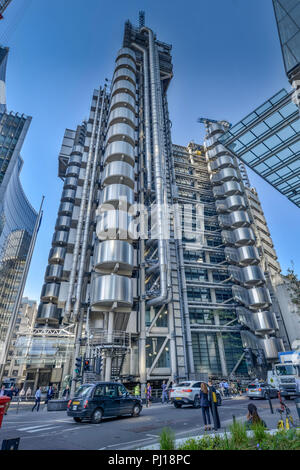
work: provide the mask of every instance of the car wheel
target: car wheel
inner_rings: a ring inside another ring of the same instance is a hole
[[[198,395],[196,395],[194,399],[193,407],[195,408],[199,408],[200,406],[200,399]]]
[[[78,417],[73,417],[73,420],[78,423],[82,422],[82,418]]]
[[[93,424],[99,424],[102,420],[103,412],[101,408],[97,408],[93,413],[91,419],[91,420]]]
[[[181,408],[182,406],[183,405],[175,402],[174,404],[175,408]]]
[[[131,415],[133,417],[138,417],[141,411],[141,409],[139,405],[134,405]]]

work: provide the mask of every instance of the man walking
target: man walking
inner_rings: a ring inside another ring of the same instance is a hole
[[[163,405],[164,403],[168,404],[168,398],[167,385],[165,379],[162,384],[162,401]]]
[[[35,404],[32,409],[32,413],[37,406],[37,412],[39,411],[41,398],[41,387],[39,387],[36,392],[35,395]]]

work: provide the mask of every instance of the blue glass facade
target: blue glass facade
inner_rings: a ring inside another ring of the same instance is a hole
[[[253,170],[300,208],[300,122],[299,109],[292,99],[293,94],[283,89],[258,108],[228,130],[219,140],[223,145]]]
[[[273,2],[278,29],[281,45],[285,69],[290,80],[298,78],[300,59],[300,4],[299,0],[273,0]]]

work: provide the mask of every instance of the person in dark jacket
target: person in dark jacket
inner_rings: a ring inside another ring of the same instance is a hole
[[[47,402],[52,399],[54,395],[54,391],[52,386],[49,386],[49,388],[47,392],[47,395],[45,403],[45,404],[49,403]]]
[[[67,399],[69,398],[70,394],[70,389],[69,385],[67,385],[63,392],[63,395],[62,396]]]
[[[202,410],[202,414],[204,423],[204,429],[207,430],[211,430],[210,409],[210,407],[208,389],[207,385],[203,382],[201,383],[200,398],[200,406]]]
[[[216,430],[220,428],[221,427],[220,420],[218,412],[217,403],[216,389],[213,384],[211,380],[209,380],[208,383],[208,389],[210,408],[214,423],[214,429]]]

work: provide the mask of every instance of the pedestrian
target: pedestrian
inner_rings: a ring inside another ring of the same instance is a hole
[[[229,397],[229,385],[226,380],[224,380],[223,385],[224,389],[224,393],[226,397]]]
[[[45,405],[52,399],[54,395],[54,391],[52,386],[50,385],[48,389],[46,398],[45,403]]]
[[[5,396],[5,387],[3,384],[0,391],[0,396]]]
[[[251,429],[253,424],[254,425],[256,424],[260,424],[264,427],[267,428],[266,422],[262,420],[258,414],[257,409],[257,408],[254,404],[250,403],[248,406],[248,410],[246,426],[249,429]]]
[[[148,381],[146,388],[146,406],[147,408],[150,407],[151,403],[152,395],[152,389],[150,384]]]
[[[208,382],[209,402],[212,415],[214,423],[214,429],[216,430],[220,428],[221,427],[220,420],[218,412],[217,401],[216,389],[213,384],[211,379]]]
[[[168,401],[168,394],[166,381],[164,380],[162,384],[162,401],[163,405],[165,402],[167,405]]]
[[[63,395],[61,395],[67,399],[69,398],[70,394],[70,389],[69,385],[66,385],[65,390],[64,388]]]
[[[221,394],[222,398],[224,395],[224,388],[223,379],[219,384],[219,390]]]
[[[37,412],[39,411],[41,398],[41,387],[38,387],[38,388],[35,394],[35,403],[32,409],[32,413],[37,406]]]
[[[31,397],[32,391],[30,387],[29,387],[26,392],[26,398],[27,400]]]
[[[134,388],[134,394],[136,398],[140,398],[140,387],[139,383],[137,383]]]
[[[25,393],[24,386],[20,391],[19,395],[21,400],[22,400],[25,395]]]
[[[200,406],[202,410],[202,415],[204,423],[204,427],[205,431],[207,430],[211,430],[210,410],[209,393],[208,388],[206,383],[202,382],[201,384],[200,395]]]
[[[241,396],[242,396],[242,389],[241,384],[238,380],[237,382],[237,386],[236,384],[238,394]]]

